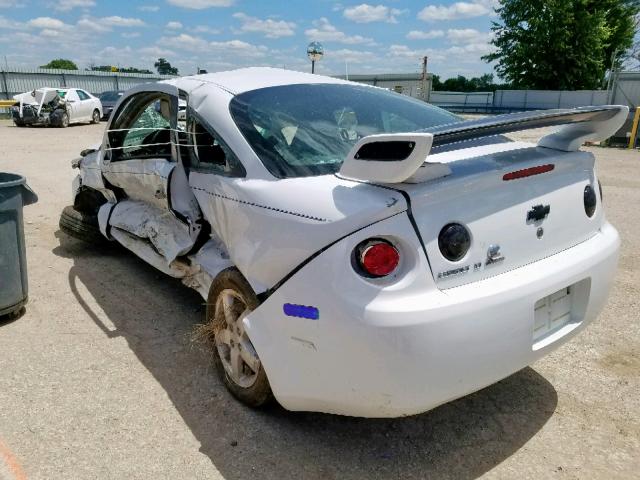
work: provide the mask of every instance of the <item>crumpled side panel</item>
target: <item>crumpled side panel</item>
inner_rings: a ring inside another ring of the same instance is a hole
[[[149,159],[139,160],[135,159],[110,163],[106,163],[103,168],[103,175],[112,184],[123,189],[131,200],[137,200],[148,203],[162,209],[169,210],[168,192],[169,176],[177,164],[163,159]]]
[[[197,253],[188,257],[194,267],[198,267],[197,273],[183,279],[183,283],[189,287],[198,291],[206,301],[210,288],[214,278],[223,270],[233,266],[227,251],[222,242],[215,238],[211,238]]]
[[[87,155],[79,160],[79,168],[83,186],[85,186],[102,191],[106,188],[103,181],[101,164],[102,152],[98,144],[95,151]]]
[[[199,270],[198,267],[192,267],[178,260],[167,263],[165,259],[159,255],[150,243],[135,236],[123,230],[116,228],[111,228],[111,235],[122,245],[134,253],[139,257],[162,272],[175,278],[188,278],[193,275]]]
[[[110,226],[127,232],[139,238],[148,240],[165,260],[169,264],[179,256],[186,254],[193,246],[197,237],[197,232],[193,232],[189,227],[179,220],[170,211],[139,201],[126,200],[118,203],[114,208],[109,221]]]

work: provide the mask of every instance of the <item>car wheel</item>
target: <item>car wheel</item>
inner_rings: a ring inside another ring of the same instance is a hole
[[[273,397],[266,373],[257,353],[245,331],[243,323],[243,318],[260,304],[250,285],[237,269],[231,268],[220,273],[214,281],[210,289],[207,305],[206,322],[203,329],[213,351],[214,362],[219,375],[228,390],[241,402],[251,407],[259,407],[270,401]]]
[[[100,113],[98,109],[96,109],[93,111],[92,118],[92,123],[94,124],[98,124],[100,121],[100,117],[101,119]]]
[[[65,112],[61,114],[59,126],[62,128],[67,128],[69,125],[69,117],[67,113]]]
[[[14,121],[14,125],[17,127],[23,127],[26,125],[23,122],[19,121]]]
[[[96,244],[106,242],[105,238],[99,230],[97,215],[78,211],[72,206],[68,206],[63,209],[59,222],[60,230],[68,235],[86,242]]]

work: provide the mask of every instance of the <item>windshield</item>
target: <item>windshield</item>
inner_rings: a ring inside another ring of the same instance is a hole
[[[99,97],[101,101],[117,101],[123,94],[123,92],[112,91],[108,91],[101,94]]]
[[[337,172],[353,145],[361,138],[373,134],[411,132],[460,121],[459,117],[422,101],[381,89],[364,86],[339,84],[299,84],[265,88],[247,92],[234,97],[230,105],[231,114],[242,133],[270,172],[279,178],[319,175]]]

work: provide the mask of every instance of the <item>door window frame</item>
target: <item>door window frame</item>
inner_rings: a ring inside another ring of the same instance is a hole
[[[179,158],[178,150],[175,146],[178,144],[177,131],[178,95],[178,90],[174,85],[158,83],[150,85],[143,85],[133,88],[127,92],[126,97],[122,97],[118,102],[117,109],[111,117],[103,138],[103,143],[104,159],[106,163],[132,160],[136,158],[117,159],[113,161],[111,152],[110,135],[114,130],[120,130],[119,120],[126,108],[134,98],[146,94],[157,94],[158,97],[165,95],[169,97],[169,102],[170,116],[169,121],[171,149],[171,154],[167,161],[178,162]]]
[[[189,170],[201,173],[213,174],[225,177],[234,178],[245,178],[247,174],[244,166],[238,157],[228,144],[222,137],[201,115],[196,112],[187,104],[186,117],[186,130],[189,141],[188,153],[189,157]],[[200,161],[198,154],[194,148],[195,142],[194,135],[190,128],[190,123],[192,120],[198,122],[220,145],[224,151],[226,157],[230,157],[235,166],[232,171],[226,172],[221,169],[216,167],[213,163]]]

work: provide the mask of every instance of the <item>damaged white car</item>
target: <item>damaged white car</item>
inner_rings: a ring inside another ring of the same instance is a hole
[[[66,128],[71,124],[84,122],[99,123],[103,113],[102,105],[99,99],[82,89],[70,88],[42,88],[14,96],[16,103],[11,110],[13,122],[16,126],[21,127],[35,125],[42,125]]]
[[[161,271],[196,289],[208,303],[205,330],[213,342],[216,364],[226,386],[241,402],[258,407],[274,396],[286,409],[371,417],[393,417],[419,413],[493,383],[534,362],[584,329],[603,309],[615,273],[619,247],[619,234],[605,219],[593,155],[578,149],[587,140],[603,140],[616,131],[627,117],[627,107],[610,106],[522,113],[466,122],[429,104],[377,88],[325,77],[275,69],[248,69],[181,78],[135,88],[126,93],[115,108],[102,143],[73,163],[81,171],[74,184],[74,205],[63,210],[60,229],[90,242],[106,238],[118,242]],[[503,133],[558,124],[563,128],[533,144],[507,140]],[[184,122],[179,121],[181,100],[187,103]]]

